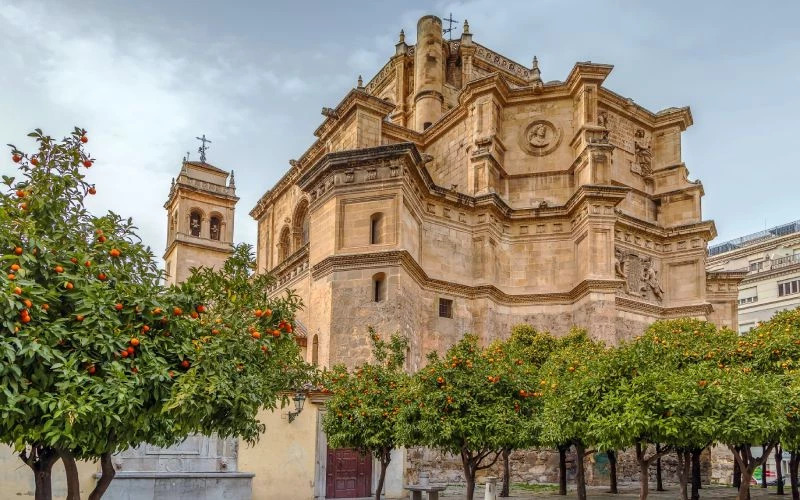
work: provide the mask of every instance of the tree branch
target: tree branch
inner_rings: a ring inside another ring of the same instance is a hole
[[[498,451],[494,451],[495,455],[495,456],[489,464],[480,467],[476,466],[475,470],[481,470],[489,468],[495,464],[500,456],[501,456],[502,450]],[[491,453],[491,449],[484,457]]]

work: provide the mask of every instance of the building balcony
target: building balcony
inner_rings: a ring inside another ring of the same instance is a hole
[[[773,272],[782,269],[794,266],[798,266],[800,269],[800,254],[796,254],[763,261],[754,266],[738,269],[741,271],[748,271],[747,278],[748,279],[761,275]]]

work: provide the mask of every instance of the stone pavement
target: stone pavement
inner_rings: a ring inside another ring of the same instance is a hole
[[[562,500],[567,499],[571,500],[577,498],[574,490],[570,490],[566,497],[558,495],[552,491],[544,492],[535,492],[512,488],[510,500]],[[634,485],[620,487],[620,493],[616,495],[606,493],[606,488],[589,488],[588,499],[619,500],[625,500],[638,499],[638,487]],[[709,499],[720,500],[736,500],[736,491],[733,487],[715,486],[705,486],[700,493],[701,500]],[[648,496],[648,500],[676,500],[680,498],[677,485],[666,485],[667,491],[659,492],[651,490]],[[786,498],[791,498],[791,493],[787,490],[787,496],[777,497],[773,488],[765,490],[754,486],[751,490],[751,500]],[[439,497],[449,499],[464,498],[464,487],[451,486]],[[484,485],[479,485],[476,489],[475,500],[483,500]]]

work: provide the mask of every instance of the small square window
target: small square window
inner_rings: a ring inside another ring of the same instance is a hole
[[[448,318],[452,318],[452,311],[453,301],[449,299],[439,298],[439,317]]]

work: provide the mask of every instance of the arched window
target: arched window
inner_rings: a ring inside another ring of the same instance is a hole
[[[319,343],[318,334],[314,334],[312,341],[312,345],[311,360],[312,365],[316,366],[318,365],[319,347]]]
[[[298,204],[295,210],[293,220],[294,250],[297,250],[309,242],[309,228],[308,205],[308,201],[304,199]]]
[[[290,231],[288,227],[284,227],[284,229],[282,230],[278,244],[278,263],[282,262],[289,256],[290,248]]]
[[[193,210],[190,214],[190,231],[192,236],[199,237],[201,233],[202,218],[202,214],[197,210]]]
[[[379,212],[374,214],[370,218],[370,244],[379,244],[384,242],[384,229],[383,214]]]
[[[209,228],[210,234],[210,238],[213,240],[220,240],[221,230],[221,217],[215,215],[210,218]]]
[[[386,298],[386,277],[384,273],[378,273],[373,276],[372,281],[372,293],[374,302],[383,302]]]

